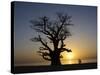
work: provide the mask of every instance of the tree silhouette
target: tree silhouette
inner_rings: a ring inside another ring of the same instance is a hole
[[[48,18],[50,17],[45,16],[39,17],[38,20],[32,20],[30,21],[32,25],[31,24],[31,28],[40,33],[41,33],[46,36],[46,39],[41,37],[41,34],[36,37],[30,39],[32,40],[30,41],[39,42],[42,44],[42,47],[40,47],[38,52],[43,58],[44,59],[48,61],[51,61],[51,65],[61,65],[61,63],[60,58],[64,58],[63,57],[61,54],[61,52],[67,51],[68,52],[72,52],[71,49],[69,49],[65,48],[66,44],[65,46],[64,40],[70,36],[71,36],[71,32],[70,34],[68,27],[69,26],[74,24],[71,24],[71,16],[67,15],[69,14],[56,13],[56,20],[52,20],[52,21]],[[53,46],[53,48],[50,48],[49,45],[52,44]],[[46,40],[47,39],[49,40]]]

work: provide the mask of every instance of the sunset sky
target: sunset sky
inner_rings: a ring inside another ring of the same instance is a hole
[[[70,27],[70,32],[73,34],[69,38],[64,41],[66,45],[66,48],[70,48],[72,51],[72,53],[71,54],[65,53],[67,52],[62,53],[64,57],[63,60],[72,59],[96,59],[97,53],[97,19],[97,8],[93,6],[81,6],[67,5],[49,4],[33,3],[17,2],[15,3],[14,14],[14,27],[15,39],[14,43],[15,43],[14,49],[14,53],[15,63],[16,65],[21,64],[29,64],[38,65],[39,62],[40,66],[42,63],[51,63],[46,61],[40,56],[39,56],[37,52],[40,49],[38,49],[41,45],[41,43],[38,43],[30,41],[31,38],[37,36],[37,32],[36,32],[30,28],[31,23],[29,21],[33,19],[35,20],[39,18],[38,17],[42,16],[46,16],[50,17],[51,20],[55,18],[55,14],[56,12],[60,12],[67,13],[72,16],[72,23],[75,25]]]

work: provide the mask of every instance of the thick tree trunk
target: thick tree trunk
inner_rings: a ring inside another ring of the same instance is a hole
[[[51,61],[51,64],[52,66],[61,65],[60,59],[55,59]]]
[[[51,64],[52,66],[61,65],[60,58],[60,54],[58,53],[53,53],[52,60],[51,59]]]

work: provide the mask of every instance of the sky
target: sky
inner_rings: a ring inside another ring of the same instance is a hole
[[[72,35],[72,36],[67,39],[64,41],[66,44],[66,48],[70,48],[72,51],[73,60],[74,59],[96,59],[97,51],[97,8],[94,6],[86,6],[70,5],[52,4],[34,3],[20,2],[16,2],[14,7],[14,37],[14,53],[15,63],[16,65],[21,64],[27,64],[40,65],[46,63],[44,64],[51,63],[46,61],[42,58],[42,57],[38,55],[37,50],[38,52],[40,45],[41,47],[41,43],[38,43],[30,41],[31,38],[37,36],[38,33],[31,29],[30,27],[31,23],[28,21],[33,20],[35,20],[42,16],[46,16],[50,17],[51,20],[55,18],[55,13],[58,12],[69,13],[67,14],[72,16],[72,22],[74,25],[70,27],[70,31]],[[65,57],[68,53],[64,53]],[[66,58],[67,60],[67,57]]]

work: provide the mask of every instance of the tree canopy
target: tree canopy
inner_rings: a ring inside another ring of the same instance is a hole
[[[45,40],[45,38],[42,38],[41,35],[39,35],[36,37],[31,38],[31,41],[38,42],[40,42],[42,45],[39,49],[38,53],[43,57],[43,59],[50,61],[51,61],[51,65],[58,65],[62,64],[60,62],[60,58],[61,58],[63,57],[59,54],[64,51],[71,52],[73,51],[70,49],[65,48],[66,44],[65,45],[64,40],[68,38],[70,35],[71,37],[71,34],[68,27],[69,26],[74,25],[70,23],[73,21],[71,20],[72,16],[67,15],[69,14],[56,13],[56,20],[52,21],[51,21],[49,17],[45,16],[39,17],[38,20],[31,20],[30,23],[32,24],[31,27],[33,29],[37,32],[38,32],[45,35],[46,37],[49,41]],[[53,46],[53,48],[50,48],[49,45],[52,44]]]

